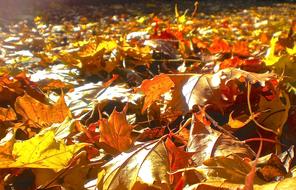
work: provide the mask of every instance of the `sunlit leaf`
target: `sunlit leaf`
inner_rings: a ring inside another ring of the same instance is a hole
[[[63,122],[66,117],[71,115],[67,106],[65,103],[64,98],[62,95],[57,102],[53,105],[47,105],[40,102],[35,99],[27,94],[23,95],[25,96],[19,97],[18,97],[15,103],[15,108],[16,112],[22,116],[25,121],[29,121],[34,123],[35,124],[40,127],[40,126],[49,125],[53,123],[59,123]]]
[[[13,143],[13,146],[11,158],[8,163],[5,159],[1,158],[1,162],[0,167],[3,168],[45,168],[52,169],[58,171],[66,167],[74,155],[81,149],[87,145],[87,144],[80,143],[71,145],[66,145],[64,142],[55,140],[53,131],[50,131],[42,135],[38,135],[28,140]]]
[[[129,152],[123,153],[116,157],[105,165],[102,170],[99,174],[98,181],[98,188],[103,190],[122,189],[144,189],[150,187],[161,189],[169,189],[169,177],[168,173],[169,169],[169,162],[167,152],[163,140],[148,142],[144,144],[136,146],[131,150]]]
[[[119,151],[125,151],[130,148],[132,144],[131,133],[133,128],[132,126],[128,124],[126,117],[127,105],[123,110],[122,112],[117,112],[115,108],[112,113],[108,119],[100,119],[99,121],[100,133],[100,142],[103,142]]]
[[[155,101],[159,99],[161,95],[169,91],[174,85],[173,81],[165,74],[161,74],[159,75],[154,77],[153,79],[149,80],[144,80],[141,85],[139,89],[141,91],[145,94],[145,99],[144,104],[142,109],[142,113]]]

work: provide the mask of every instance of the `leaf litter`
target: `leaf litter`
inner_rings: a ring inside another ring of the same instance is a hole
[[[19,15],[1,17],[0,32],[0,189],[283,189],[293,189],[296,183],[294,149],[296,132],[295,127],[296,65],[296,38],[295,3],[259,3],[253,7],[234,2],[223,5],[209,1],[183,2],[175,5],[168,2],[122,3],[76,6],[52,1],[37,14]],[[155,10],[160,6],[165,7],[162,11]]]

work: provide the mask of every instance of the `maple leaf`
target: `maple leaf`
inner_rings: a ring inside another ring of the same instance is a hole
[[[16,112],[22,116],[25,121],[29,121],[36,125],[36,127],[41,126],[49,125],[53,123],[60,123],[64,121],[64,120],[67,116],[71,116],[71,114],[64,100],[63,94],[54,105],[47,105],[38,101],[32,97],[27,94],[24,94],[26,95],[17,98],[15,104],[15,108]]]
[[[131,134],[133,127],[129,125],[126,119],[126,116],[127,106],[125,106],[122,112],[117,112],[115,108],[108,119],[109,120],[102,118],[104,119],[99,120],[100,137],[99,141],[105,143],[110,146],[121,152],[124,151],[128,150],[132,144]]]
[[[170,138],[167,138],[165,145],[168,151],[170,163],[170,168],[173,172],[178,170],[179,169],[185,168],[189,166],[190,162],[189,161],[191,157],[194,153],[189,153],[182,150],[182,147],[176,147],[175,145]],[[177,173],[170,176],[171,183],[172,181],[174,185],[181,177],[181,173]]]
[[[0,107],[0,121],[9,121],[16,120],[17,118],[16,114],[12,108],[11,107],[7,108]]]
[[[257,121],[261,124],[264,129],[275,133],[278,135],[281,135],[283,127],[288,118],[288,114],[290,107],[290,103],[289,96],[284,92],[282,92],[282,96],[280,92],[279,92],[276,97],[272,100],[271,101],[265,100],[267,99],[262,96],[260,96],[260,100],[258,105],[259,107],[260,108],[256,111],[262,113],[257,117]],[[286,101],[282,101],[282,98],[286,99],[284,100]]]
[[[195,105],[205,106],[205,105],[209,104],[214,106],[222,112],[226,108],[233,104],[238,94],[240,94],[239,89],[236,83],[242,82],[245,83],[248,81],[253,84],[258,82],[261,86],[265,86],[265,82],[266,82],[272,79],[275,79],[276,75],[271,73],[258,74],[245,71],[233,68],[227,68],[217,72],[213,74],[179,74],[169,75],[169,76],[175,85],[174,89],[172,91],[172,99],[169,103],[169,107],[170,107],[176,111],[188,112]]]
[[[144,103],[142,110],[142,113],[155,101],[159,99],[161,95],[169,91],[170,91],[171,88],[174,87],[174,82],[165,74],[160,74],[149,80],[144,80],[141,85],[137,90],[137,91],[141,91],[145,94],[145,98]]]
[[[214,39],[212,43],[208,49],[209,50],[211,54],[222,53],[229,53],[231,49],[227,41],[223,39],[221,39],[217,37],[215,38]]]
[[[7,151],[11,151],[10,159],[9,160],[1,155],[0,160],[1,161],[0,168],[44,168],[53,169],[54,171],[58,171],[66,167],[68,163],[77,152],[88,144],[83,143],[79,143],[71,145],[66,145],[64,142],[55,140],[54,131],[49,131],[44,134],[38,135],[28,140],[17,142],[11,145],[11,140],[6,142],[4,146],[7,148],[6,153],[7,155]]]
[[[202,164],[204,160],[208,159],[215,156],[226,156],[232,154],[236,154],[251,158],[255,158],[255,154],[249,146],[235,138],[234,136],[230,136],[229,134],[225,134],[213,129],[209,126],[205,125],[193,116],[194,117],[193,122],[191,128],[189,141],[187,147],[187,151],[196,153],[192,157],[193,160],[198,166]]]
[[[248,43],[245,41],[237,41],[232,47],[232,52],[235,54],[242,56],[246,56],[246,57],[250,55],[249,49],[248,47]]]
[[[168,173],[169,169],[169,162],[167,152],[163,140],[153,141],[138,145],[128,152],[119,155],[103,166],[103,170],[99,173],[98,182],[98,189],[104,190],[121,189],[145,189],[151,187],[167,190],[169,189],[169,177]]]

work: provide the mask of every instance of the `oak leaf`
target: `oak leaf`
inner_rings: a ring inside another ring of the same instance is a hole
[[[169,162],[167,152],[163,140],[158,140],[156,141],[152,141],[136,146],[131,150],[129,152],[123,153],[116,157],[105,165],[102,170],[99,174],[98,181],[98,189],[104,190],[123,189],[145,189],[152,186],[157,189],[162,189],[166,190],[170,189],[169,186],[169,177],[168,173],[169,169]]]
[[[128,124],[126,117],[127,106],[125,106],[122,112],[117,112],[115,108],[108,119],[108,120],[104,118],[100,120],[99,119],[100,139],[99,141],[105,143],[110,146],[121,152],[129,149],[133,142],[131,137],[131,133],[133,128],[132,126]]]
[[[26,95],[17,98],[15,104],[15,108],[16,112],[22,116],[25,121],[27,121],[31,122],[37,126],[46,126],[55,123],[60,123],[64,121],[64,120],[67,116],[71,116],[71,114],[64,100],[63,94],[54,105],[48,105],[40,102],[27,94],[24,94]]]
[[[149,80],[144,80],[138,90],[143,92],[145,94],[145,98],[144,103],[142,110],[142,113],[155,101],[159,99],[161,95],[167,92],[169,92],[172,87],[174,87],[174,83],[167,74],[161,74],[156,76],[153,79]]]

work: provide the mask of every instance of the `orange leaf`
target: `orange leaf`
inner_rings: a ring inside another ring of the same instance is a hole
[[[230,51],[230,47],[227,41],[223,39],[221,39],[217,37],[217,38],[214,39],[211,45],[208,49],[210,52],[210,53],[214,54],[219,53],[229,53]]]
[[[173,172],[183,168],[185,168],[189,166],[189,161],[191,157],[194,153],[189,153],[182,150],[182,147],[176,147],[174,143],[173,143],[171,139],[167,138],[165,145],[167,149],[169,155],[170,167],[171,171]],[[182,173],[177,173],[171,176],[170,177],[171,182],[175,183],[174,184],[178,182],[182,175]]]
[[[65,118],[71,114],[64,100],[63,94],[54,105],[49,105],[42,103],[25,93],[25,95],[17,98],[15,104],[15,108],[16,112],[22,116],[24,120],[32,122],[38,126],[51,125],[49,124],[55,123],[59,123],[63,122]]]
[[[18,119],[16,118],[16,114],[12,108],[11,107],[7,108],[0,107],[0,121],[10,121]]]
[[[144,104],[142,109],[142,113],[155,101],[159,99],[161,95],[167,92],[173,87],[174,87],[174,83],[170,78],[170,77],[165,74],[161,74],[156,76],[152,79],[150,80],[144,80],[141,85],[139,89],[140,91],[144,92],[144,93],[146,97],[145,98]]]
[[[232,48],[232,52],[235,54],[242,56],[249,56],[250,54],[248,46],[248,43],[245,41],[239,41],[235,43]]]
[[[109,120],[102,118],[104,119],[99,120],[100,136],[100,137],[99,141],[105,143],[110,146],[121,152],[126,150],[129,149],[132,144],[131,134],[133,127],[129,125],[126,119],[126,114],[127,106],[125,106],[122,112],[117,112],[115,108],[108,119]]]

